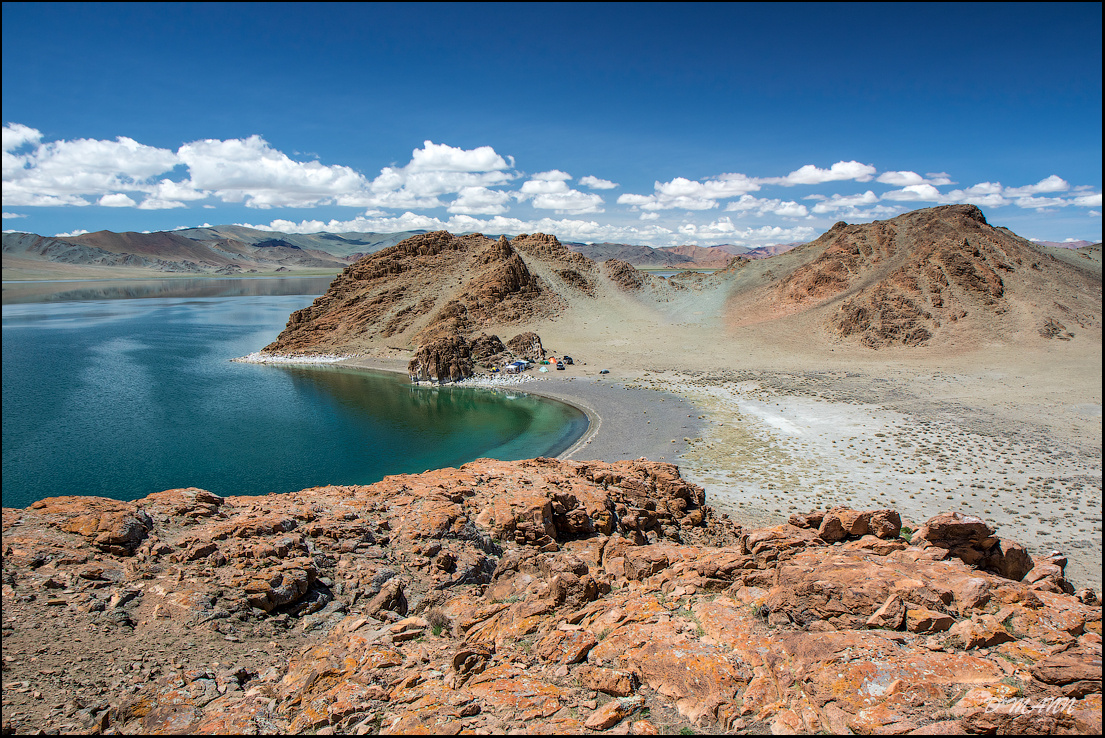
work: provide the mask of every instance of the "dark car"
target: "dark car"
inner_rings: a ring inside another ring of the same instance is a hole
[[[568,356],[563,356],[562,359],[563,363],[567,365],[573,365],[574,363],[572,357]]]
[[[556,364],[556,369],[559,370],[565,370],[565,366],[563,362],[558,361]]]

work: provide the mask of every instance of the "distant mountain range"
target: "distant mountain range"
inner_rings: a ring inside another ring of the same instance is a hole
[[[396,233],[340,233],[292,234],[252,229],[240,226],[211,226],[171,231],[147,233],[102,231],[66,237],[47,237],[26,233],[3,233],[3,278],[18,278],[23,274],[69,277],[84,275],[101,277],[125,271],[125,277],[151,271],[159,272],[226,275],[313,271],[320,272],[337,271],[367,255],[424,231],[408,231]]]
[[[427,231],[415,230],[391,233],[360,232],[297,234],[258,230],[236,225],[220,225],[150,233],[101,231],[72,236],[47,237],[31,233],[3,233],[3,266],[5,279],[44,278],[102,278],[114,276],[140,277],[147,272],[228,275],[246,275],[338,271],[361,258]],[[709,247],[686,245],[659,248],[621,243],[587,244],[572,241],[564,245],[598,263],[614,259],[645,269],[713,269],[725,267],[735,255],[758,259],[784,252],[799,244],[785,244],[751,249],[731,244]]]
[[[229,275],[255,275],[285,273],[333,273],[364,257],[427,231],[415,230],[390,233],[362,232],[296,234],[260,230],[235,225],[220,225],[150,233],[100,231],[73,236],[46,237],[29,233],[3,233],[3,279],[69,279],[149,276],[150,272],[163,273]],[[800,242],[770,245],[751,249],[740,245],[652,247],[632,244],[564,242],[566,248],[599,263],[614,259],[642,269],[724,269],[736,255],[748,260],[769,259],[804,245]],[[1091,246],[1090,241],[1037,242],[1039,247],[1069,251]]]
[[[1048,241],[1032,240],[1036,245],[1056,248],[1077,249],[1093,245],[1098,242],[1083,240],[1058,242]]]

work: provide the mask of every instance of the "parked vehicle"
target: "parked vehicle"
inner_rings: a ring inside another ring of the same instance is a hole
[[[556,365],[556,369],[559,370],[565,370],[565,364],[561,362],[557,362]]]

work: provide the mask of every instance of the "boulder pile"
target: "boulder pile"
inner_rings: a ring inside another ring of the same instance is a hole
[[[77,497],[49,498],[23,510],[3,509],[4,731],[155,733],[657,733],[678,731],[924,733],[1101,732],[1101,607],[1092,591],[1072,592],[1060,554],[1034,562],[1022,548],[996,538],[986,522],[952,513],[938,516],[904,537],[896,511],[836,509],[806,513],[772,528],[749,530],[706,507],[703,489],[683,480],[673,465],[642,460],[612,463],[538,459],[516,462],[481,460],[453,469],[390,477],[371,486],[330,486],[265,497],[221,497],[196,488],[169,490],[133,502]]]

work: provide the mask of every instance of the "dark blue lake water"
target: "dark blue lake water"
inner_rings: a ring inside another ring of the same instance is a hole
[[[327,285],[323,279],[315,295],[241,294],[241,280],[225,280],[230,296],[88,299],[3,305],[3,506],[20,508],[49,495],[93,495],[133,500],[159,490],[192,485],[223,495],[287,492],[321,484],[367,484],[390,475],[458,465],[480,457],[515,459],[557,455],[586,431],[586,416],[570,406],[522,394],[471,388],[414,387],[402,376],[326,367],[280,366],[233,363],[229,360],[258,350],[276,337],[291,312],[310,303]],[[201,280],[208,294],[214,280]],[[267,289],[251,283],[252,293]],[[269,292],[288,288],[274,283]]]

